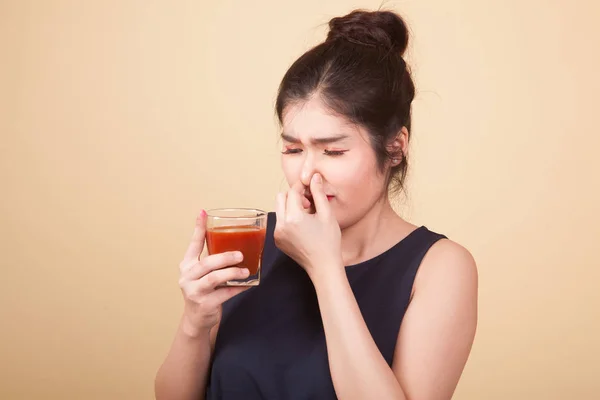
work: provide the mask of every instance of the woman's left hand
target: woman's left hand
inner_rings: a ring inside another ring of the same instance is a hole
[[[309,276],[314,281],[315,275],[328,272],[332,269],[344,270],[341,252],[341,231],[323,188],[321,175],[315,173],[309,183],[315,209],[315,213],[311,213],[302,205],[306,200],[303,194],[303,186],[300,181],[286,192],[278,194],[276,209],[277,220],[274,235],[276,245],[305,269]]]

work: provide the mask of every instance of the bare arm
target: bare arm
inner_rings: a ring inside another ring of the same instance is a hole
[[[218,328],[218,324],[209,331],[196,332],[186,326],[185,317],[182,317],[170,350],[165,360],[158,371],[155,381],[155,392],[157,400],[203,400],[205,396],[210,361]]]
[[[337,397],[341,400],[356,399],[403,400],[407,399],[397,379],[376,345],[365,323],[344,271],[337,268],[322,268],[334,270],[337,274],[312,278],[317,295],[325,332],[330,370]]]
[[[239,264],[244,256],[239,252],[229,252],[201,257],[205,241],[206,223],[206,214],[204,210],[197,219],[191,242],[181,263],[179,284],[183,294],[185,304],[183,314],[169,353],[157,373],[155,380],[155,395],[157,400],[193,400],[204,399],[212,353],[221,316],[222,304],[234,296],[248,289],[243,287],[222,287],[229,280],[248,277],[248,270],[230,266]]]
[[[441,240],[432,247],[423,261],[416,279],[414,295],[403,320],[395,350],[393,369],[409,399],[451,399],[469,356],[476,331],[477,318],[478,277],[475,262],[469,252],[457,244],[448,240]]]
[[[340,399],[388,399],[445,400],[451,398],[467,360],[474,337],[477,317],[477,274],[474,261],[468,252],[454,243],[446,240],[436,243],[423,261],[412,301],[403,320],[395,352],[393,368],[389,367],[373,340],[363,319],[350,287],[345,276],[315,277],[314,281],[318,296],[326,337],[331,373],[336,393]]]

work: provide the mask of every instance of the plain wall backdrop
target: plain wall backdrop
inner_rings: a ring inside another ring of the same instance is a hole
[[[377,9],[381,1],[319,0],[288,1],[0,0],[0,398],[8,400],[43,399],[153,399],[153,377],[168,349],[183,305],[178,285],[178,264],[191,236],[195,215],[202,207],[243,206],[272,210],[277,192],[287,187],[279,167],[278,129],[273,109],[277,87],[288,66],[309,47],[323,40],[328,20],[359,7]],[[600,167],[598,126],[600,3],[592,0],[456,0],[405,0],[385,2],[384,7],[402,13],[414,33],[407,56],[417,83],[408,196],[397,201],[398,210],[409,220],[443,233],[469,248],[478,262],[480,277],[480,320],[473,351],[454,398],[461,400],[600,399],[600,258],[597,247],[600,236]]]

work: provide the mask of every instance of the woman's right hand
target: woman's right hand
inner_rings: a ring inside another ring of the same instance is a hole
[[[183,321],[183,328],[188,335],[196,336],[203,332],[207,332],[218,323],[221,311],[221,305],[227,300],[248,289],[248,287],[229,287],[223,286],[227,281],[246,278],[249,274],[248,270],[233,266],[240,263],[243,257],[241,252],[228,252],[200,257],[205,244],[207,213],[203,210],[197,218],[194,233],[190,244],[180,265],[180,275],[179,284],[183,293],[185,303]]]

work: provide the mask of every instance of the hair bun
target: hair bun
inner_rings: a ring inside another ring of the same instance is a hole
[[[382,47],[394,51],[398,51],[402,56],[405,52],[408,44],[409,35],[407,27],[404,21],[398,14],[388,11],[368,11],[356,10],[344,16],[331,19],[329,23],[330,30],[327,37],[327,41],[342,38],[351,42],[363,45],[377,47]]]

